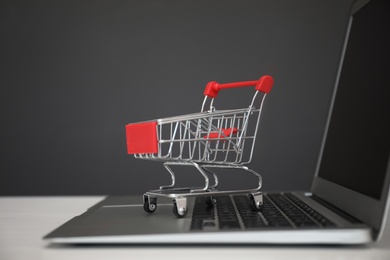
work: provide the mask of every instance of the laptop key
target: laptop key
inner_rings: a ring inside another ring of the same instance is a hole
[[[287,227],[292,226],[291,224],[278,208],[266,197],[264,197],[264,203],[262,213],[267,222],[270,227],[279,227],[277,226]]]
[[[310,207],[298,198],[292,194],[288,194],[285,194],[286,197],[309,215],[316,221],[321,225],[319,226],[328,227],[332,227],[336,226],[335,224],[319,213]]]
[[[246,228],[257,228],[266,226],[258,211],[254,211],[251,206],[251,202],[248,196],[242,195],[238,195],[233,197],[240,216],[242,220],[245,227]]]
[[[236,229],[241,227],[240,226],[237,215],[236,214],[235,209],[230,197],[228,196],[222,196],[220,197],[216,197],[216,206],[219,223],[219,228],[221,229],[232,228]]]
[[[197,197],[194,208],[192,218],[191,229],[196,230],[201,230],[205,227],[214,226],[218,224],[218,229],[237,229],[241,228],[241,223],[246,229],[257,228],[277,227],[292,228],[329,227],[335,226],[333,223],[291,194],[267,194],[264,198],[264,203],[261,211],[256,211],[252,209],[249,197],[245,195],[237,195],[233,196],[234,204],[230,196],[220,196],[216,197],[216,203],[214,207],[207,206],[205,197]],[[219,220],[214,222],[214,215],[216,215]],[[238,214],[235,212],[237,207]]]
[[[206,201],[207,197],[203,197],[199,196],[201,197],[196,197],[192,215],[191,228],[193,230],[201,230],[206,226],[212,226],[212,225],[214,218],[214,208],[212,207],[207,206]]]
[[[331,227],[335,225],[319,213],[310,207],[294,195],[286,193],[287,194],[269,194],[268,196],[277,207],[279,207],[286,216],[293,222],[295,226],[299,228],[308,227]]]
[[[314,227],[319,225],[311,219],[305,212],[296,206],[294,204],[281,194],[269,194],[268,196],[273,203],[288,217],[291,222],[293,222],[296,227]]]
[[[240,228],[239,222],[236,220],[221,220],[223,221],[219,221],[219,228],[222,229],[229,229],[234,228],[232,229]]]

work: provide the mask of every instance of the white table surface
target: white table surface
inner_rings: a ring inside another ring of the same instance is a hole
[[[388,221],[385,232],[380,242],[362,246],[345,247],[339,246],[334,247],[328,246],[171,246],[137,246],[133,245],[119,246],[70,246],[54,245],[42,240],[42,237],[71,218],[84,212],[87,208],[100,201],[104,197],[0,197],[0,260],[37,259],[69,259],[74,260],[81,259],[85,260],[92,259],[96,260],[103,259],[166,259],[174,260],[179,259],[258,259],[312,259],[316,260],[327,259],[351,259],[355,260],[364,259],[390,259],[390,221]]]

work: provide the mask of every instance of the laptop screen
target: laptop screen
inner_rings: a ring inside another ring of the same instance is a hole
[[[381,195],[390,152],[390,51],[390,34],[386,26],[390,24],[389,7],[389,0],[374,0],[353,14],[348,41],[339,78],[326,140],[324,144],[318,176],[322,178],[379,200]]]

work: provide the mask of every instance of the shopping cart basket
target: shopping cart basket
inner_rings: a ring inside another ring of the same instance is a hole
[[[187,198],[195,196],[205,196],[207,204],[211,205],[215,203],[215,197],[219,195],[245,193],[251,198],[253,208],[257,210],[261,209],[263,202],[263,198],[261,190],[262,180],[261,175],[245,166],[251,161],[261,113],[265,97],[271,90],[273,83],[273,77],[266,75],[255,81],[250,81],[221,84],[214,81],[208,83],[204,91],[205,96],[200,112],[196,113],[130,124],[126,125],[127,150],[129,154],[134,154],[135,158],[149,160],[162,161],[164,166],[169,173],[172,181],[170,185],[162,186],[158,189],[146,192],[143,197],[144,210],[150,214],[157,209],[157,197],[168,197],[173,199],[173,212],[178,217],[184,217],[187,212]],[[240,109],[218,110],[214,108],[214,100],[217,96],[219,91],[223,89],[242,87],[254,86],[256,90],[249,107]],[[213,168],[245,170],[257,178],[258,184],[256,188],[242,190],[218,190],[218,177]],[[173,165],[188,166],[194,166],[204,179],[204,187],[175,187],[175,172],[171,169]],[[259,104],[256,108],[255,104],[256,100]]]

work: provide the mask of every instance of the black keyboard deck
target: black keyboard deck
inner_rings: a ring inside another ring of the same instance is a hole
[[[323,228],[334,227],[335,224],[307,205],[298,198],[292,194],[284,194],[277,193],[264,195],[263,206],[262,210],[258,211],[252,209],[249,197],[245,195],[225,196],[216,197],[217,201],[214,207],[207,206],[206,197],[197,197],[193,211],[191,228],[194,230],[201,230],[206,227],[210,227],[222,229],[233,229],[272,228],[278,227],[293,228]]]

